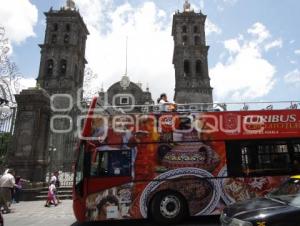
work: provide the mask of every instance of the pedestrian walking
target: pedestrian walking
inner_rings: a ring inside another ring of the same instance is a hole
[[[14,174],[15,174],[14,170],[10,169],[0,178],[0,206],[1,210],[3,207],[3,213],[10,213],[11,211],[9,208],[12,199],[11,190],[16,186],[15,181]]]
[[[17,203],[19,203],[22,191],[24,181],[25,182],[29,182],[29,181],[24,179],[19,176],[16,176],[15,179],[15,183],[16,185],[14,189],[13,196],[12,200]]]
[[[52,174],[54,175],[51,177],[50,183],[51,183],[53,182],[56,188],[55,192],[56,198],[58,202],[58,203],[62,203],[61,202],[58,195],[58,191],[60,186],[59,173],[60,172],[56,171]]]
[[[48,193],[46,202],[45,207],[50,207],[51,204],[54,204],[56,207],[58,203],[57,201],[57,198],[55,192],[56,194],[56,187],[54,181],[51,181],[51,182],[48,188]]]

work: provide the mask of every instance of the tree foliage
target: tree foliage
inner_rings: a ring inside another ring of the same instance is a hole
[[[95,90],[95,86],[93,87],[92,83],[95,82],[96,79],[98,75],[96,73],[95,74],[91,68],[87,67],[85,70],[84,75],[83,92],[83,99],[86,100],[87,100],[97,95],[98,90]]]
[[[10,46],[9,41],[5,34],[5,28],[0,26],[0,76],[3,77],[7,77],[12,80],[19,76],[18,69],[17,65],[9,59]]]

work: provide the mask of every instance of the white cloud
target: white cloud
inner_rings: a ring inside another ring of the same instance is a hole
[[[300,49],[296,50],[293,52],[297,55],[300,55]]]
[[[229,100],[234,101],[244,101],[262,97],[269,93],[275,82],[275,74],[276,70],[274,66],[263,57],[262,53],[263,41],[270,37],[270,33],[263,24],[255,23],[247,32],[253,35],[248,41],[240,35],[235,39],[226,40],[224,43],[225,48],[228,50],[229,56],[226,62],[222,63],[221,62],[216,65],[210,71],[210,75],[212,79],[212,85],[214,88],[215,99],[219,101]]]
[[[7,35],[11,42],[14,42],[18,44],[23,41],[27,38],[35,35],[33,28],[37,22],[38,16],[38,11],[35,5],[34,5],[28,0],[1,0],[0,15],[0,26],[4,26],[6,31]]]
[[[37,86],[36,85],[36,80],[33,78],[25,78],[17,76],[13,78],[12,79],[8,77],[1,77],[2,82],[0,83],[6,84],[8,89],[9,89],[9,92],[5,92],[6,94],[5,98],[11,102],[15,102],[14,94],[18,94],[24,89]]]
[[[218,12],[222,12],[229,6],[233,6],[239,1],[237,0],[215,0],[213,1],[217,4],[217,8],[216,8]]]
[[[222,31],[220,27],[219,27],[211,21],[208,19],[206,19],[205,30],[206,34],[209,35],[213,33],[220,34],[222,33]]]
[[[205,3],[204,5],[204,0],[200,0],[199,5],[200,3],[200,8],[203,9],[204,9]]]
[[[222,12],[224,11],[224,7],[223,7],[219,5],[217,5],[217,11]]]
[[[148,82],[154,101],[162,91],[168,93],[169,99],[173,98],[175,83],[175,72],[172,64],[173,44],[173,40],[171,34],[171,17],[161,10],[152,2],[147,2],[135,8],[128,2],[115,8],[108,4],[102,0],[91,0],[88,8],[83,7],[87,0],[78,0],[77,3],[90,32],[90,36],[88,37],[86,54],[89,66],[98,76],[91,88],[99,91],[103,82],[105,90],[115,82],[120,81],[125,71],[125,52],[126,36],[128,36],[128,74],[132,82],[142,81],[144,90]],[[104,14],[98,13],[91,15],[95,10]],[[102,32],[105,28],[106,32]]]
[[[223,2],[229,4],[233,5],[239,0],[223,0]]]
[[[285,82],[292,85],[299,86],[300,86],[300,73],[299,69],[296,69],[286,74],[284,77]]]
[[[229,50],[230,52],[234,53],[239,52],[241,48],[239,43],[237,39],[229,39],[231,40],[226,40],[224,43],[225,48]]]
[[[270,33],[267,29],[262,23],[258,22],[253,25],[252,26],[252,27],[248,29],[248,33],[253,35],[256,39],[257,40],[252,43],[254,44],[259,44],[263,42],[267,39],[271,37]]]
[[[297,64],[297,62],[293,60],[291,60],[290,63],[293,64]]]
[[[11,91],[12,94],[16,94],[20,93],[23,89],[27,89],[29,88],[36,87],[36,79],[32,78],[17,77],[12,80],[9,81],[10,85]]]
[[[35,87],[36,85],[36,79],[32,78],[22,78],[19,80],[20,86],[20,90],[25,89],[32,87]]]
[[[265,50],[268,51],[273,48],[282,48],[283,42],[282,44],[282,39],[278,39],[276,40],[275,40],[272,42],[265,45]]]
[[[86,56],[89,63],[89,67],[98,75],[91,87],[95,92],[100,90],[102,83],[105,89],[109,88],[113,83],[120,81],[125,71],[125,51],[126,37],[128,37],[128,74],[132,82],[142,82],[144,90],[148,83],[154,101],[163,92],[167,93],[171,101],[174,95],[175,79],[175,74],[174,67],[172,63],[173,51],[173,37],[171,36],[172,16],[159,8],[154,2],[148,1],[137,6],[133,6],[128,2],[118,6],[112,5],[110,0],[77,0],[76,3],[87,25],[90,32],[87,42]],[[215,24],[208,20],[206,22],[207,29],[206,36],[214,33],[221,34],[221,29]]]

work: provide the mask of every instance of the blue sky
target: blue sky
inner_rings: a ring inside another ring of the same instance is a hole
[[[209,64],[211,83],[214,88],[214,101],[263,101],[300,100],[300,39],[300,16],[299,12],[300,0],[200,0],[190,1],[195,11],[201,11],[208,16],[206,34],[207,43],[210,47],[208,60]],[[143,82],[143,89],[148,84],[154,100],[162,92],[167,92],[171,99],[173,98],[174,80],[174,71],[172,63],[173,41],[171,35],[172,14],[178,9],[182,11],[183,0],[146,1],[142,0],[129,1],[119,0],[75,0],[77,5],[89,29],[91,34],[88,38],[86,57],[89,62],[88,66],[98,75],[90,86],[95,93],[102,85],[106,89],[115,82],[119,81],[124,72],[125,66],[125,45],[126,35],[129,39],[128,68],[128,75],[133,82]],[[23,80],[25,86],[31,84],[38,74],[40,55],[38,44],[43,43],[45,27],[45,18],[43,12],[48,11],[51,6],[56,9],[65,4],[65,0],[0,0],[2,4],[0,11],[0,25],[4,26],[11,41],[11,58],[19,67],[20,73],[28,80]]]

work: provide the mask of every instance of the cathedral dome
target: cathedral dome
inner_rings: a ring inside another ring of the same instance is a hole
[[[104,98],[102,98],[101,99],[105,100],[105,94],[109,105],[115,106],[136,105],[145,105],[152,104],[154,103],[148,88],[147,88],[145,92],[142,88],[142,84],[141,83],[137,83],[131,82],[127,76],[123,76],[121,80],[120,81],[113,84],[109,87],[106,93],[105,92],[101,92],[98,94]]]

